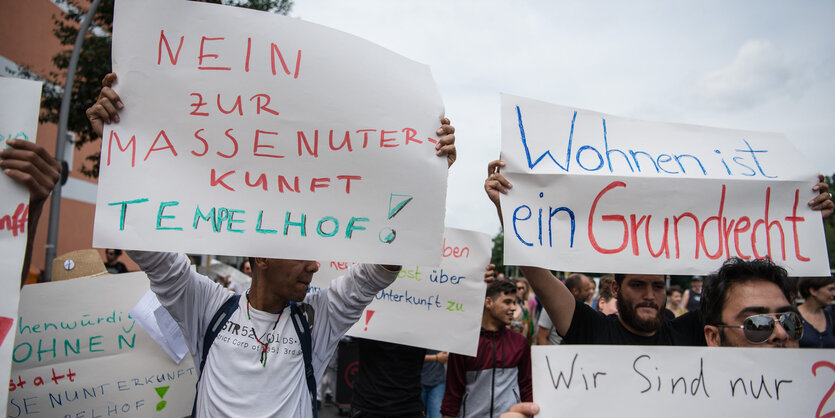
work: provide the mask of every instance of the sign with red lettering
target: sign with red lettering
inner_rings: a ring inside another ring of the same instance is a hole
[[[817,194],[811,190],[817,180],[817,172],[782,135],[633,120],[507,95],[502,95],[502,158],[506,163],[503,173],[514,187],[501,198],[505,237],[505,264],[532,265],[564,271],[601,271],[617,273],[705,274],[717,270],[723,261],[733,256],[745,259],[769,257],[797,276],[829,275],[829,266],[820,213],[812,211],[806,204]]]
[[[115,88],[125,103],[118,123],[109,125],[103,134],[100,177],[94,236],[94,246],[307,259],[326,256],[345,260],[388,263],[438,263],[438,248],[425,243],[441,241],[446,193],[446,159],[434,155],[443,104],[429,68],[351,35],[289,17],[245,9],[193,2],[154,1],[150,2],[118,1],[114,18],[113,67],[119,78]]]
[[[11,333],[14,341],[12,372],[8,382],[8,401],[4,404],[8,417],[104,417],[109,416],[132,417],[181,417],[189,415],[193,405],[197,375],[191,355],[187,355],[178,366],[128,313],[149,289],[149,281],[143,272],[133,272],[113,276],[109,275],[30,285],[22,289],[19,319]]]
[[[485,233],[450,228],[446,228],[443,240],[442,259],[440,266],[433,267],[427,266],[404,265],[394,283],[378,293],[356,324],[348,331],[347,335],[475,356],[481,322],[486,285],[483,280],[485,269],[491,258],[492,239]],[[320,291],[328,286],[330,282],[340,276],[352,264],[340,262],[321,262],[319,270],[314,276],[309,291],[313,292]]]
[[[8,330],[13,329],[17,314],[20,283],[19,279],[26,248],[29,193],[24,186],[11,179],[4,174],[0,174],[0,250],[0,271],[4,272],[0,285],[0,380],[9,377],[13,338]],[[0,77],[0,146],[6,148],[6,140],[13,139],[35,141],[37,129],[42,83],[22,79]],[[0,404],[0,416],[4,416],[5,404]]]
[[[602,399],[615,406],[619,417],[671,416],[670,410],[678,417],[702,418],[706,416],[835,417],[835,402],[831,398],[835,388],[835,349],[788,349],[628,346],[532,346],[533,399],[541,408],[540,416],[587,416],[590,406]]]

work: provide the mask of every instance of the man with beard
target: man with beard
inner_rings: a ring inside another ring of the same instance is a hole
[[[746,261],[738,258],[732,258],[725,262],[718,272],[710,276],[703,290],[701,309],[705,320],[704,331],[708,346],[759,347],[798,348],[800,339],[803,333],[803,321],[791,303],[793,288],[789,282],[786,270],[767,259]]]
[[[605,315],[582,303],[578,303],[568,289],[554,277],[548,270],[536,267],[521,267],[522,271],[532,284],[552,318],[556,331],[563,336],[565,344],[618,344],[641,345],[705,345],[701,324],[697,314],[693,313],[684,315],[671,321],[664,321],[664,315],[666,300],[665,278],[661,275],[617,274],[611,286],[617,300],[618,314]]]
[[[652,345],[706,345],[705,339],[707,331],[696,312],[691,312],[669,321],[663,320],[666,301],[664,276],[658,275],[630,274],[617,274],[612,288],[617,298],[618,313],[607,316],[595,311],[583,304],[576,303],[570,291],[546,269],[527,266],[520,266],[550,317],[558,333],[563,336],[567,344],[629,344]],[[499,159],[488,164],[488,176],[483,187],[497,209],[500,220],[502,219],[499,196],[513,187],[499,171],[506,164]],[[834,206],[827,185],[820,176],[821,182],[812,187],[820,194],[807,203],[814,210],[821,211],[823,218],[832,215]]]

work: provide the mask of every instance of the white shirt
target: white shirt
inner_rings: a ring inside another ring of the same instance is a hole
[[[274,417],[279,416],[312,417],[311,401],[304,375],[304,365],[300,343],[291,319],[290,306],[286,307],[277,323],[278,314],[249,309],[251,319],[247,317],[246,296],[242,296],[238,307],[213,343],[198,386],[197,417],[245,416],[250,417]],[[129,256],[142,267],[151,281],[151,289],[181,327],[197,368],[201,362],[203,338],[209,322],[223,303],[233,295],[230,291],[189,269],[187,257],[182,254],[138,252],[131,251]],[[356,264],[347,270],[345,275],[334,281],[329,288],[306,296],[302,304],[309,304],[314,312],[311,325],[312,361],[316,379],[320,380],[341,336],[358,320],[365,306],[371,302],[375,294],[395,280],[398,274],[377,265]],[[263,342],[267,343],[267,361],[264,367],[260,360],[262,345],[254,339],[253,332]]]

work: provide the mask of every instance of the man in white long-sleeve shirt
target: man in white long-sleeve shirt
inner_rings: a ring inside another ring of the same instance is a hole
[[[370,303],[374,295],[396,279],[400,267],[356,264],[324,290],[307,295],[308,286],[318,267],[315,261],[287,260],[256,258],[252,288],[247,295],[240,297],[239,305],[212,344],[198,387],[196,416],[311,416],[311,401],[306,384],[301,345],[290,316],[289,301],[295,301],[306,314],[312,336],[312,363],[316,378],[320,378],[341,337],[359,318],[365,306]],[[200,364],[204,335],[214,314],[233,293],[190,269],[187,257],[181,254],[131,251],[129,255],[147,274],[151,282],[151,288],[182,329],[196,365]]]
[[[313,375],[320,379],[341,337],[359,318],[363,310],[373,299],[375,294],[386,287],[396,279],[400,266],[354,264],[346,273],[320,292],[308,295],[308,286],[319,265],[315,261],[257,258],[251,258],[253,277],[251,289],[240,298],[237,307],[211,344],[198,386],[195,413],[199,417],[240,416],[255,417],[282,416],[309,417],[313,415],[312,398],[308,390],[302,346],[291,311],[290,303],[295,301],[310,327]],[[149,276],[152,289],[183,331],[196,366],[201,365],[204,339],[211,321],[221,306],[234,294],[207,278],[190,270],[187,256],[180,254],[131,251],[129,255]],[[96,134],[101,135],[103,124],[118,120],[118,111],[123,108],[121,99],[110,87],[116,80],[116,74],[110,74],[103,80],[103,89],[96,103],[86,112]],[[449,167],[456,159],[454,129],[446,118],[441,118],[435,155],[446,158]]]

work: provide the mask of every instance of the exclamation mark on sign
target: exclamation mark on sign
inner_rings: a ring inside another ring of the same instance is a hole
[[[408,203],[410,203],[414,198],[410,195],[396,194],[392,193],[390,196],[387,219],[390,220],[402,211]],[[380,232],[378,236],[379,240],[384,243],[389,244],[395,240],[397,231],[389,227],[384,227]]]
[[[154,389],[160,397],[162,399],[170,388],[170,386],[166,386],[162,387],[158,387]],[[166,407],[167,403],[165,400],[161,400],[156,406],[156,411],[160,411]]]
[[[366,313],[366,318],[364,331],[367,331],[367,327],[369,322],[371,318],[375,312],[374,310],[367,310]]]

